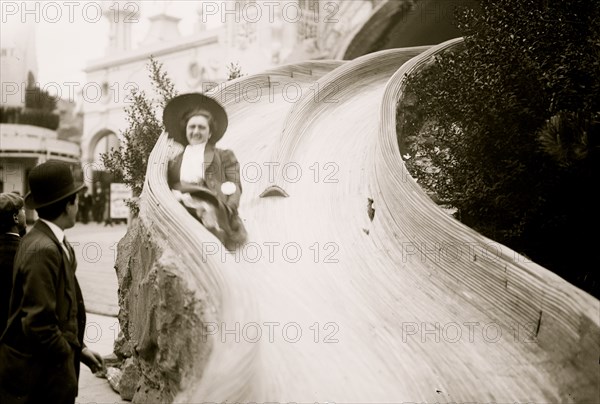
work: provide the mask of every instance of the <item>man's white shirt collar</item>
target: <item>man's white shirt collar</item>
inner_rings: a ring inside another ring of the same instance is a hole
[[[48,226],[59,241],[59,242],[64,244],[64,239],[65,235],[63,230],[57,225],[47,220],[40,218],[39,220],[46,224]]]
[[[74,258],[67,247],[65,243],[65,236],[64,232],[60,227],[53,223],[47,220],[40,218],[39,220],[48,225],[48,226],[59,241],[68,258],[71,262]]]

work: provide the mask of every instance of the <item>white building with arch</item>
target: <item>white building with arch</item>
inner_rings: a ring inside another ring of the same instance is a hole
[[[109,46],[104,57],[88,64],[85,70],[87,78],[83,93],[84,131],[81,144],[83,166],[101,170],[99,155],[118,143],[118,138],[127,125],[125,110],[131,89],[135,88],[153,94],[146,66],[151,55],[161,63],[179,93],[204,91],[209,87],[227,80],[229,63],[239,63],[243,74],[253,74],[277,65],[300,60],[334,58],[338,54],[350,35],[364,24],[380,1],[364,0],[343,1],[339,0],[288,0],[273,2],[258,0],[230,0],[226,1],[198,1],[195,30],[191,35],[181,36],[178,26],[179,19],[168,14],[169,2],[155,2],[164,4],[161,11],[149,17],[150,28],[144,40],[135,49],[131,42],[133,25],[126,23],[126,10],[121,10],[122,15],[115,14],[118,10],[105,8],[105,16],[110,22]],[[208,18],[217,18],[223,23],[215,28],[207,28]],[[86,181],[93,182],[86,174]]]

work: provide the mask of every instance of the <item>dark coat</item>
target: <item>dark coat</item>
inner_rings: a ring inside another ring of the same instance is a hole
[[[238,211],[242,190],[240,174],[240,167],[237,159],[232,151],[216,148],[213,144],[207,143],[204,154],[204,185],[215,193],[220,203],[218,209],[218,222],[223,232],[215,234],[228,250],[233,250],[246,242],[247,234],[244,224],[238,215]],[[180,173],[184,149],[168,162],[168,185],[175,190],[180,182]],[[235,184],[236,188],[234,193],[230,195],[222,194],[221,185],[228,181]]]
[[[6,326],[9,308],[9,304],[12,288],[13,264],[15,255],[21,239],[20,236],[13,234],[0,234],[0,335]]]
[[[205,186],[214,192],[220,200],[224,203],[231,209],[236,212],[239,206],[242,190],[240,176],[240,167],[234,153],[230,150],[220,149],[209,143],[205,147],[204,158],[205,175],[204,176]],[[180,181],[180,172],[183,156],[183,151],[169,162],[168,177],[169,186],[172,188]],[[221,185],[228,181],[233,182],[236,186],[236,192],[228,196],[223,194],[221,190]]]
[[[77,265],[75,257],[71,263],[60,243],[47,225],[39,220],[22,240],[14,262],[14,284],[10,304],[8,326],[0,340],[0,403],[21,402],[74,402],[77,393],[80,357],[85,329],[85,309],[81,292],[75,274]]]

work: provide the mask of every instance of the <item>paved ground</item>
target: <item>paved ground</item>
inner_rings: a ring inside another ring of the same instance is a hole
[[[78,262],[77,276],[82,289],[88,313],[85,340],[87,346],[105,356],[113,353],[113,344],[118,335],[119,329],[118,318],[117,277],[114,269],[117,242],[126,234],[126,225],[122,224],[107,227],[95,223],[86,225],[79,223],[74,227],[65,231],[66,235],[75,250]],[[95,377],[86,366],[82,365],[79,383],[79,394],[76,401],[78,404],[97,403],[125,403],[116,392],[112,390],[106,379]]]
[[[118,321],[116,317],[99,315],[92,313],[88,313],[85,342],[88,347],[104,356],[111,354],[113,351],[113,344],[118,334]],[[77,404],[108,403],[126,403],[110,386],[105,378],[99,378],[93,375],[87,366],[82,364],[79,382],[79,392],[76,402]]]
[[[77,276],[84,296],[87,312],[113,316],[118,315],[118,284],[114,267],[116,259],[118,241],[125,235],[127,228],[125,224],[106,226],[94,223],[86,224],[77,223],[73,228],[66,230],[66,236],[74,248],[78,263]]]

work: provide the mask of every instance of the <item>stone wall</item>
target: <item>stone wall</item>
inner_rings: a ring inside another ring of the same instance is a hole
[[[202,297],[193,288],[184,273],[182,261],[165,245],[164,240],[142,216],[133,220],[124,238],[119,242],[116,266],[119,284],[119,319],[121,330],[119,338],[115,344],[115,353],[122,362],[120,393],[123,399],[141,403],[156,402],[172,402],[174,397],[197,368],[203,368],[198,363],[198,358],[207,357],[210,351],[210,340],[202,335],[202,323],[205,305]]]

